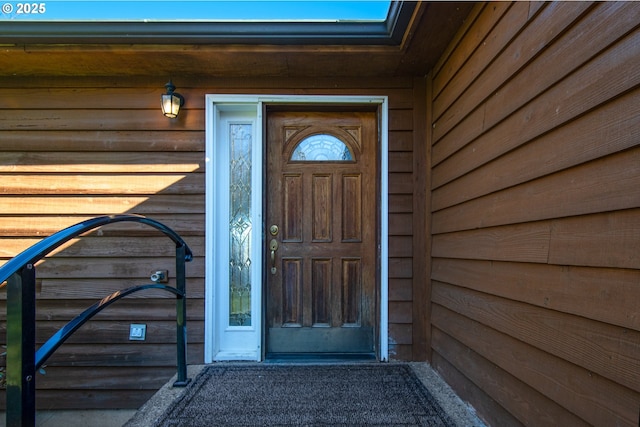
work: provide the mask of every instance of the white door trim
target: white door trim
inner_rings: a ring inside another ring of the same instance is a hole
[[[224,173],[217,163],[216,148],[220,146],[220,136],[221,116],[228,112],[231,117],[239,111],[246,121],[248,112],[255,118],[255,133],[253,141],[256,145],[252,183],[255,188],[262,189],[263,141],[263,123],[262,112],[264,104],[370,104],[379,106],[380,180],[380,261],[379,347],[378,354],[381,361],[388,361],[389,350],[388,331],[388,98],[384,96],[260,95],[210,95],[205,96],[206,118],[205,177],[206,181],[205,256],[205,364],[218,360],[261,360],[262,354],[262,261],[262,230],[256,227],[252,234],[255,259],[261,261],[252,263],[251,277],[255,278],[252,294],[253,323],[251,328],[228,328],[223,325],[215,309],[220,297],[219,287],[214,286],[222,280],[221,269],[215,263],[221,251],[220,242],[229,241],[221,238],[220,204],[226,189],[220,187],[221,177]],[[252,196],[255,224],[262,224],[262,190]]]

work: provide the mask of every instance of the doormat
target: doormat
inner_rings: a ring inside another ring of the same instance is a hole
[[[228,366],[214,365],[206,367],[192,382],[184,395],[167,409],[156,427],[254,426],[456,426],[416,376],[409,366],[397,364],[361,364],[357,365],[292,365]]]

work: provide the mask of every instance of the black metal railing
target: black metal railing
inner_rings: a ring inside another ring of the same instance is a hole
[[[158,289],[175,294],[176,298],[177,360],[177,380],[173,386],[185,386],[188,382],[186,364],[186,276],[185,263],[192,260],[192,252],[182,238],[174,231],[160,222],[138,215],[114,215],[94,218],[77,224],[62,230],[46,238],[14,257],[0,268],[0,284],[7,281],[7,315],[6,396],[6,426],[11,427],[31,427],[35,425],[35,373],[65,340],[86,322],[99,312],[114,302],[132,293],[148,289]],[[116,292],[104,298],[77,316],[51,337],[36,351],[36,272],[35,263],[69,240],[96,228],[118,222],[135,222],[145,224],[158,229],[172,240],[176,246],[176,287],[159,284],[150,284],[133,287]]]

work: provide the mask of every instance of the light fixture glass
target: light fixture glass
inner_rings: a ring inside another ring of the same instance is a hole
[[[161,95],[161,103],[162,111],[165,116],[169,118],[173,118],[177,117],[180,109],[180,107],[184,105],[184,100],[183,96],[179,94],[174,92],[175,88],[174,84],[170,80],[165,86],[167,93]]]

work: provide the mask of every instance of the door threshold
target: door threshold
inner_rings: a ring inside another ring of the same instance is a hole
[[[329,364],[344,363],[354,363],[377,362],[378,360],[373,353],[294,353],[268,353],[265,358],[264,363],[301,363],[316,364],[325,363]]]

